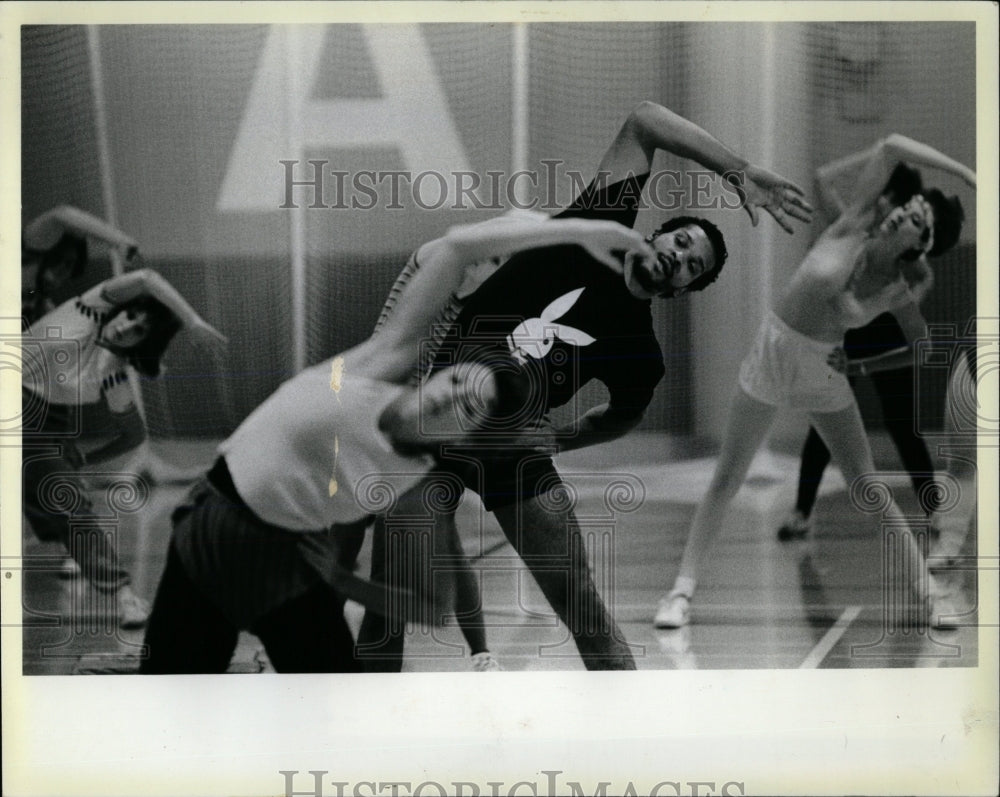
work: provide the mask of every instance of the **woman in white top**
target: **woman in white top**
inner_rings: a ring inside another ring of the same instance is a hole
[[[936,192],[913,196],[904,206],[893,209],[880,223],[879,197],[894,167],[900,162],[944,169],[975,186],[974,172],[924,144],[893,134],[869,150],[852,205],[820,235],[792,278],[784,294],[762,324],[755,343],[741,366],[738,390],[730,410],[729,421],[711,485],[694,516],[677,579],[671,592],[661,600],[654,622],[657,627],[674,628],[688,624],[690,600],[696,586],[698,566],[722,525],[729,505],[745,477],[753,457],[767,433],[779,406],[805,410],[850,484],[861,491],[876,476],[870,447],[853,393],[844,374],[835,369],[846,330],[865,325],[881,313],[914,304],[931,274],[925,258],[945,238],[956,239],[961,225],[961,206]],[[914,583],[910,584],[922,601],[926,596],[919,582],[926,569],[921,553],[907,533],[906,554]],[[906,529],[906,522],[894,502],[884,511],[887,522]],[[949,611],[932,609],[932,623]],[[936,584],[930,578],[929,594],[935,598]]]
[[[365,521],[370,515],[386,513],[402,535],[399,565],[421,571],[414,580],[422,592],[410,615],[435,622],[450,608],[452,587],[446,578],[434,582],[429,571],[431,550],[452,551],[450,515],[435,511],[435,496],[425,495],[420,483],[436,463],[433,455],[441,445],[468,440],[473,433],[513,434],[528,398],[523,369],[508,357],[487,359],[444,369],[419,387],[408,385],[414,363],[440,309],[466,276],[466,266],[509,251],[574,242],[620,273],[624,252],[653,256],[639,234],[616,223],[575,219],[557,221],[522,215],[454,228],[443,237],[422,245],[416,256],[420,264],[408,288],[406,298],[370,339],[291,378],[249,416],[219,450],[219,460],[174,515],[174,533],[146,635],[149,654],[140,667],[144,673],[224,672],[242,629],[260,637],[276,670],[287,672],[357,671],[353,639],[343,617],[335,526]]]
[[[145,378],[159,375],[161,358],[177,331],[183,327],[193,331],[199,340],[226,340],[205,322],[172,286],[156,272],[144,269],[107,280],[46,314],[29,327],[22,337],[22,377],[23,511],[38,538],[63,543],[85,575],[100,591],[116,593],[119,623],[124,627],[142,626],[149,608],[130,588],[130,576],[119,563],[112,535],[105,529],[89,531],[77,522],[93,515],[87,485],[77,471],[86,461],[77,444],[80,405],[105,402],[113,413],[127,413],[132,409],[133,395],[129,382],[129,364]],[[87,456],[89,463],[104,461],[134,447],[136,442],[123,433]],[[74,535],[74,525],[82,532]]]

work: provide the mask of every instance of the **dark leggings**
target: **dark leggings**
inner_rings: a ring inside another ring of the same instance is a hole
[[[239,630],[188,576],[171,543],[164,572],[159,585],[145,636],[146,652],[139,670],[145,674],[181,673],[186,674],[221,673],[227,670],[237,643]],[[260,639],[274,668],[279,672],[303,673],[359,672],[354,657],[354,640],[343,614],[343,599],[321,584],[286,602],[257,621],[249,630]]]
[[[880,401],[885,425],[910,476],[913,487],[924,513],[930,514],[936,507],[938,500],[937,491],[930,487],[934,481],[933,463],[925,443],[918,433],[914,410],[914,368],[909,367],[870,374],[870,378]],[[796,509],[807,517],[811,514],[823,473],[831,458],[830,452],[814,428],[810,428],[802,453]]]

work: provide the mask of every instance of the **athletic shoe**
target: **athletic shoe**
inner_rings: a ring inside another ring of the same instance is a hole
[[[657,612],[654,619],[654,626],[658,628],[680,628],[688,625],[690,614],[690,597],[681,593],[673,591],[664,598],[660,600]]]
[[[124,629],[141,628],[146,624],[151,610],[150,605],[136,594],[128,584],[117,590],[116,596],[119,626]]]
[[[502,671],[500,664],[494,659],[489,651],[485,651],[472,655],[471,660],[471,670],[477,672],[489,672]]]
[[[810,527],[809,519],[797,510],[793,510],[779,529],[778,534],[778,539],[782,541],[787,541],[801,539],[808,534]]]
[[[932,628],[943,630],[954,629],[958,627],[958,617],[959,613],[956,607],[953,592],[942,592],[937,594],[931,594],[928,598],[930,624]]]
[[[661,651],[674,666],[678,670],[698,669],[697,659],[692,649],[692,638],[690,625],[679,629],[664,630],[655,634]]]

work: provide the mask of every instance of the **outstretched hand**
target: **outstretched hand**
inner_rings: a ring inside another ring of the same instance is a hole
[[[734,173],[728,176],[729,181],[734,187],[739,195],[745,209],[749,215],[753,226],[757,226],[759,222],[758,207],[766,210],[784,230],[790,234],[795,233],[791,223],[793,218],[808,224],[812,221],[813,208],[805,199],[805,193],[799,186],[775,173],[750,164],[742,173]]]

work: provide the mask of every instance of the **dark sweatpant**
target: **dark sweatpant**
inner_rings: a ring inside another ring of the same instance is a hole
[[[187,575],[172,544],[165,569],[160,582],[144,640],[149,651],[139,667],[142,674],[193,674],[226,672],[233,654],[240,631]],[[343,599],[324,586],[317,586],[288,601],[256,622],[249,630],[261,640],[272,664],[278,672],[311,673],[360,672],[353,655],[354,640],[343,614]]]
[[[145,638],[148,650],[139,670],[143,673],[222,673],[227,669],[241,630],[247,630],[260,638],[275,669],[281,672],[356,672],[354,640],[343,614],[344,600],[320,575],[325,564],[327,532],[292,532],[263,523],[246,508],[205,480],[194,487],[188,500],[173,513],[174,531],[165,568],[156,595]]]

